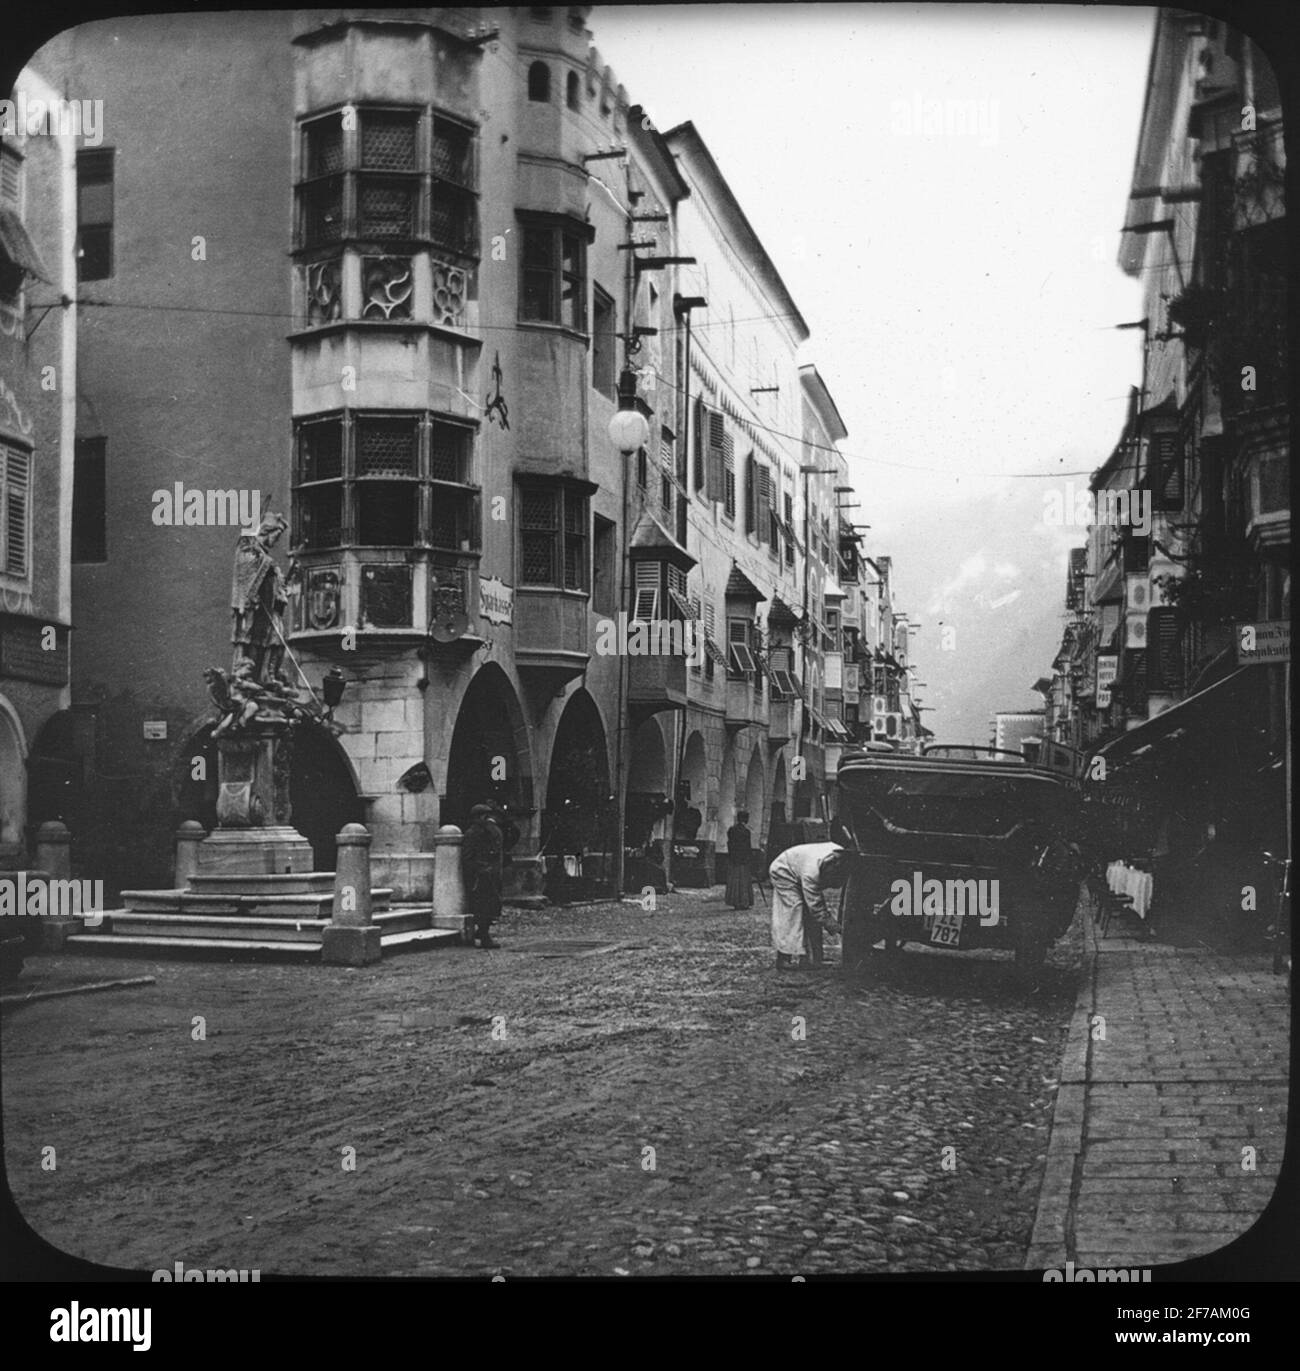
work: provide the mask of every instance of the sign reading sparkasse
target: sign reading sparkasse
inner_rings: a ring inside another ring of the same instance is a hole
[[[499,625],[511,625],[513,613],[513,588],[495,578],[479,578],[479,614],[491,623]]]
[[[1290,642],[1291,624],[1286,620],[1237,624],[1235,634],[1237,665],[1287,663],[1290,659]]]

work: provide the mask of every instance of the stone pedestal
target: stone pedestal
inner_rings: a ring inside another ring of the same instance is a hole
[[[370,856],[371,836],[361,824],[348,824],[337,836],[337,865],[334,883],[334,898],[331,922],[322,932],[322,960],[329,964],[366,965],[380,960],[382,953],[380,929],[372,923]]]
[[[288,720],[272,718],[255,720],[245,731],[218,739],[219,761],[218,828],[197,847],[195,874],[279,874],[312,871],[315,862],[309,842],[292,827],[289,785],[292,742]]]

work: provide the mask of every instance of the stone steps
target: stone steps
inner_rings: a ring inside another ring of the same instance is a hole
[[[329,918],[288,918],[154,912],[120,910],[105,914],[103,925],[95,931],[70,935],[65,946],[67,951],[90,954],[151,957],[172,955],[184,957],[216,956],[240,961],[276,958],[319,960],[323,933]],[[462,916],[439,915],[428,905],[413,905],[378,911],[372,919],[381,932],[381,945],[385,951],[413,951],[463,942],[465,920]]]
[[[135,914],[165,914],[193,916],[279,918],[296,922],[305,919],[330,919],[333,901],[333,879],[330,875],[328,888],[317,892],[247,893],[243,884],[227,893],[186,889],[162,890],[123,890],[126,911]],[[371,890],[372,909],[377,913],[389,908],[393,890],[381,887]]]
[[[194,874],[190,879],[188,889],[194,892],[242,895],[284,895],[333,893],[334,872],[304,872],[300,873],[234,874]]]

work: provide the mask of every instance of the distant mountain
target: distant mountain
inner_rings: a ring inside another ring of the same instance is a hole
[[[1048,526],[1043,519],[1043,484],[1025,482],[1013,490],[940,502],[937,498],[897,500],[880,523],[879,549],[893,553],[895,603],[922,627],[913,637],[911,659],[916,666],[915,679],[925,684],[918,693],[929,710],[921,716],[940,741],[986,744],[994,712],[1041,708],[1043,701],[1031,686],[1048,673],[1062,636],[1067,548],[1082,542],[1082,530]]]
[[[921,692],[924,702],[935,710],[922,718],[940,741],[985,744],[990,736],[990,719],[995,712],[1042,708],[1043,698],[1032,690],[1033,681],[1050,672],[1050,664],[1059,645],[1062,624],[1060,608],[1023,598],[1000,610],[972,611],[962,617],[965,628],[959,638],[960,651],[927,652],[923,678],[929,687]]]

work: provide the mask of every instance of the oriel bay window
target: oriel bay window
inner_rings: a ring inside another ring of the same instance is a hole
[[[295,540],[306,552],[344,546],[405,548],[426,547],[458,553],[478,551],[480,544],[479,492],[471,474],[473,428],[465,423],[419,413],[362,413],[342,412],[300,421],[296,428],[296,464],[294,494]]]
[[[463,257],[477,255],[477,183],[474,127],[427,108],[361,108],[346,123],[341,110],[302,121],[300,171],[297,187],[297,247],[313,250],[350,239],[379,244],[428,242]]]
[[[584,489],[552,481],[520,481],[517,492],[519,555],[519,585],[585,591],[589,586],[589,496]]]
[[[432,181],[430,216],[430,236],[433,242],[454,252],[472,255],[476,253],[478,230],[474,128],[435,113],[432,123],[431,159]]]
[[[563,325],[577,331],[586,330],[586,247],[594,235],[592,226],[565,216],[520,214],[522,237],[520,297],[520,320]]]

